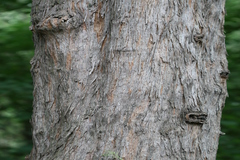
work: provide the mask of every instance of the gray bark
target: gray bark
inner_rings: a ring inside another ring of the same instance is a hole
[[[224,11],[225,0],[178,0],[174,1],[164,0],[49,0],[33,0],[32,7],[32,24],[33,38],[35,45],[35,54],[31,62],[32,66],[31,70],[34,82],[34,96],[32,121],[33,131],[33,148],[29,158],[33,160],[91,160],[112,158],[128,160],[153,159],[170,160],[212,160],[216,158],[220,129],[220,119],[227,94],[226,85],[226,76],[228,72],[226,56],[225,41],[223,30],[225,10]]]

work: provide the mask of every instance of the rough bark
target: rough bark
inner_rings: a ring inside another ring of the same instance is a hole
[[[178,0],[174,1],[166,0],[43,0],[33,0],[32,7],[32,24],[33,38],[35,45],[35,55],[31,62],[32,66],[31,70],[34,82],[34,96],[32,121],[33,131],[33,148],[30,156],[31,160],[61,160],[106,159],[113,156],[127,160],[157,159],[166,160],[191,160],[195,159],[212,160],[216,158],[220,129],[220,119],[227,94],[226,87],[226,77],[228,73],[226,56],[225,41],[223,30],[225,0]]]

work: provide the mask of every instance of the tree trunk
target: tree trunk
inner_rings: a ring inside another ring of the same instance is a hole
[[[32,66],[31,70],[34,82],[34,96],[32,121],[33,131],[33,148],[29,159],[34,160],[86,160],[109,159],[140,160],[177,160],[212,160],[216,158],[220,129],[220,119],[227,94],[226,85],[226,79],[228,74],[224,34],[223,32],[225,0],[205,0],[201,1],[195,0],[98,0],[33,0],[32,7],[32,24],[33,38],[35,45],[35,55],[31,62]]]

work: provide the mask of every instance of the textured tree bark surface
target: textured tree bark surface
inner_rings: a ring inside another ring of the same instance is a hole
[[[220,129],[220,119],[227,94],[226,85],[226,76],[221,76],[228,74],[224,34],[223,30],[225,10],[225,0],[132,0],[32,0],[32,24],[33,38],[35,45],[35,54],[31,62],[32,66],[31,70],[34,82],[34,96],[32,121],[33,131],[33,148],[29,159],[36,160],[92,160],[114,158],[129,160],[195,160],[211,160],[216,159]]]

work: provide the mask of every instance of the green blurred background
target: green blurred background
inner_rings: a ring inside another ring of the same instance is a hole
[[[30,73],[30,60],[33,55],[33,50],[34,50],[31,33],[28,29],[30,22],[31,0],[1,0],[0,5],[0,160],[22,160],[26,155],[30,153],[32,145],[31,138],[31,127],[29,122],[32,110],[32,92],[33,88],[32,83],[32,79]],[[227,98],[226,105],[223,111],[222,124],[222,132],[226,133],[226,135],[221,137],[218,151],[217,160],[240,160],[240,107],[240,73],[239,75],[240,67],[240,0],[226,0],[226,6],[227,14],[225,23],[226,43],[228,54],[229,68],[231,72],[228,82],[228,86],[229,98]]]

